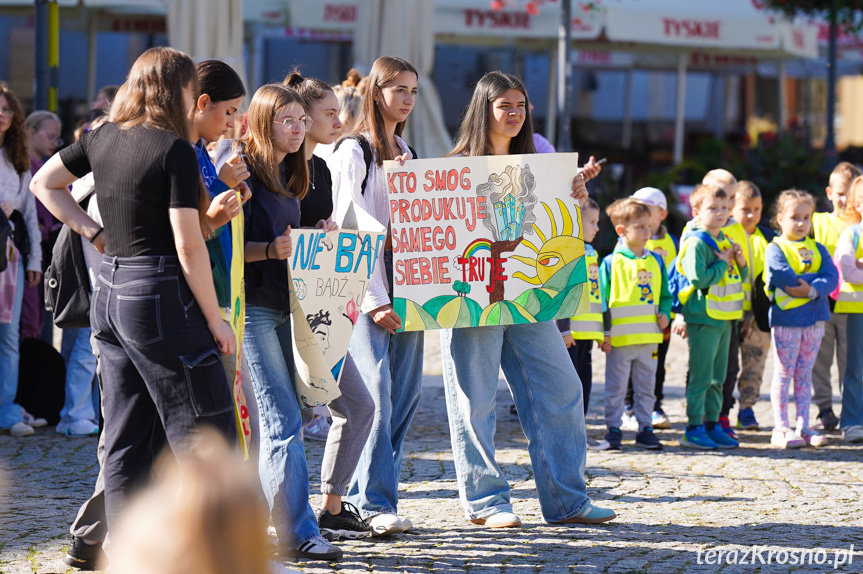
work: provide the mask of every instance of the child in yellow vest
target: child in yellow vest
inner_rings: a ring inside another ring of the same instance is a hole
[[[639,429],[635,442],[638,447],[657,450],[662,448],[662,444],[655,435],[652,427],[651,416],[655,400],[656,353],[658,344],[662,342],[662,331],[668,326],[672,302],[665,266],[660,257],[647,249],[645,245],[650,236],[650,214],[648,206],[637,199],[627,198],[615,202],[606,210],[620,239],[613,253],[604,259],[600,268],[600,286],[605,302],[603,351],[607,353],[605,391],[605,420],[608,431],[606,438],[612,449],[620,450],[622,438],[621,426],[627,383],[631,375],[634,389],[634,410]]]
[[[811,401],[812,371],[824,331],[824,322],[830,318],[828,296],[838,285],[838,273],[826,248],[808,236],[811,228],[811,218],[815,203],[812,195],[798,190],[788,190],[781,193],[777,201],[776,221],[782,233],[767,247],[764,275],[765,290],[774,302],[768,310],[774,348],[774,372],[770,391],[775,425],[770,443],[781,448],[794,448],[806,445],[822,446],[827,440],[809,426],[809,413]],[[792,378],[794,382],[794,397],[796,405],[796,429],[790,425],[788,414],[789,388]]]
[[[732,214],[733,209],[736,203],[736,196],[738,183],[733,174],[723,169],[715,169],[708,172],[703,179],[702,183],[716,185],[724,190],[728,196],[729,220],[722,230],[728,240],[740,247],[749,268],[752,268],[751,253],[751,247],[748,236],[741,223],[735,220]],[[730,425],[729,416],[730,411],[734,404],[734,398],[733,394],[739,370],[739,352],[741,321],[733,321],[729,347],[728,363],[725,380],[723,384],[723,403],[720,413],[719,424],[731,438],[737,439],[737,435]],[[743,308],[744,314],[751,310],[751,301],[752,273],[742,282],[744,296]]]
[[[843,434],[843,440],[848,443],[863,443],[863,248],[861,218],[863,214],[863,177],[858,176],[853,181],[848,197],[843,219],[851,225],[840,235],[834,254],[834,262],[840,273],[840,288],[836,299],[835,314],[846,314],[849,349],[842,391],[842,407],[840,424]]]
[[[584,411],[586,416],[589,406],[589,401],[592,385],[592,365],[591,352],[594,342],[602,343],[604,335],[602,312],[603,308],[603,301],[599,283],[599,267],[598,254],[590,244],[598,233],[599,205],[589,197],[581,208],[581,228],[585,246],[585,258],[588,272],[589,308],[585,313],[566,319],[556,321],[571,360],[581,381],[583,392]],[[610,446],[605,440],[597,441],[588,436],[587,442],[589,450],[607,450]]]
[[[765,330],[760,329],[752,309],[747,309],[744,303],[744,319],[740,326],[740,372],[737,384],[739,395],[739,406],[737,428],[745,430],[758,430],[758,424],[752,408],[758,400],[770,343],[770,333],[765,324]],[[755,184],[749,181],[740,181],[737,186],[734,206],[731,213],[734,219],[742,225],[749,239],[750,255],[750,282],[754,288],[750,291],[753,302],[757,298],[764,298],[766,307],[766,295],[755,287],[756,281],[761,277],[764,267],[765,250],[776,234],[770,229],[759,225],[763,208],[760,190]]]
[[[660,256],[667,270],[677,254],[678,244],[677,238],[670,234],[663,224],[668,215],[667,206],[667,200],[664,193],[657,188],[645,187],[635,192],[631,197],[638,199],[647,204],[650,211],[651,238],[645,244],[646,248]],[[662,407],[664,380],[665,382],[665,362],[670,342],[671,327],[667,326],[663,331],[663,341],[659,344],[657,354],[657,367],[654,391],[655,399],[652,415],[652,426],[656,429],[670,429],[671,425]],[[637,428],[637,422],[632,414],[633,394],[633,387],[630,379],[625,400],[627,407],[622,429],[627,430],[630,424]],[[675,318],[672,312],[670,319]]]
[[[681,446],[703,449],[735,448],[739,443],[727,434],[718,423],[722,402],[722,386],[725,379],[732,323],[743,317],[743,294],[742,283],[748,276],[749,269],[740,247],[730,242],[723,232],[729,217],[728,195],[722,188],[707,183],[697,186],[690,197],[694,218],[688,225],[682,239],[676,269],[692,284],[678,295],[683,308],[689,344],[689,379],[686,392],[688,425],[684,436],[680,441]]]
[[[825,331],[818,353],[813,371],[813,401],[819,409],[818,418],[825,430],[834,430],[840,421],[833,411],[833,392],[830,375],[834,359],[834,353],[839,372],[839,380],[843,381],[846,369],[847,341],[846,314],[832,312],[835,302],[830,299],[830,318],[825,324]],[[840,235],[846,226],[846,221],[841,216],[846,210],[848,194],[853,180],[861,174],[860,169],[848,162],[840,162],[832,172],[826,190],[827,198],[831,201],[833,208],[832,213],[814,213],[812,217],[813,236],[818,243],[825,246],[832,258]]]

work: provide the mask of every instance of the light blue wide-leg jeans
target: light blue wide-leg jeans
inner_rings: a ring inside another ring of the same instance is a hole
[[[582,387],[554,322],[453,329],[441,331],[442,358],[452,445],[461,501],[469,519],[482,519],[502,511],[511,511],[510,486],[495,460],[495,407],[499,367],[503,371],[517,409],[522,429],[527,439],[542,515],[547,522],[559,522],[577,514],[589,502],[584,475],[586,460],[586,434],[583,409]]]

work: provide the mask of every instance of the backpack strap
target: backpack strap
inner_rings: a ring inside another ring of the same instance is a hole
[[[412,159],[418,159],[418,155],[415,149],[409,145],[406,147],[408,147],[412,155]]]
[[[373,155],[370,144],[366,138],[358,134],[350,134],[338,140],[334,146],[334,153],[344,141],[349,140],[356,141],[361,148],[366,169],[366,173],[361,184],[361,195],[364,195],[371,166],[373,159]]]
[[[691,232],[686,236],[693,236],[699,238],[714,250],[719,251],[718,245],[712,235],[704,231],[699,230]]]

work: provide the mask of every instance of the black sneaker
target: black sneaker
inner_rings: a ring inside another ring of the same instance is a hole
[[[832,408],[821,411],[817,418],[821,420],[824,431],[831,431],[836,429],[839,424],[840,420],[833,412]]]
[[[100,569],[107,561],[102,549],[102,543],[98,543],[90,545],[86,544],[82,538],[72,536],[72,541],[68,548],[65,556],[62,560],[64,563],[77,569],[85,571],[94,571]]]
[[[331,544],[322,537],[318,536],[303,543],[297,548],[280,552],[280,555],[290,559],[331,561],[343,558],[343,552],[337,547]]]
[[[619,428],[611,427],[608,431],[605,436],[605,440],[609,443],[609,450],[622,450],[621,446],[622,438],[622,433]]]
[[[636,435],[636,446],[646,449],[655,450],[663,450],[663,445],[656,436],[652,427],[646,427]]]
[[[328,510],[321,510],[318,515],[318,522],[320,531],[325,535],[330,534],[336,538],[357,539],[371,536],[372,531],[370,526],[361,516],[355,506],[349,503],[342,502],[342,509],[338,515],[332,515]]]

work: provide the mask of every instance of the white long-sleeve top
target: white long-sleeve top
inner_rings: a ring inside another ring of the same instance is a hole
[[[863,284],[863,270],[857,268],[856,263],[856,249],[854,245],[853,238],[852,228],[850,227],[841,234],[834,253],[834,262],[840,273],[841,281],[857,285]]]
[[[32,176],[29,170],[19,175],[9,159],[5,148],[0,148],[0,200],[11,203],[13,209],[18,211],[22,214],[27,227],[30,243],[30,252],[26,270],[42,272],[42,253],[41,240],[42,236],[39,227],[36,208],[35,197],[29,189]]]
[[[389,201],[384,169],[373,160],[370,167],[364,195],[360,189],[366,170],[362,149],[356,141],[348,139],[326,160],[332,176],[333,202],[333,213],[336,222],[340,222],[342,217],[351,201],[371,215],[389,231],[390,225],[390,216]],[[378,252],[378,260],[361,307],[362,312],[367,313],[381,306],[392,303],[383,262],[383,251]],[[409,146],[397,135],[395,139],[403,153],[410,153]],[[368,134],[362,134],[368,139]]]

